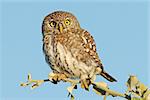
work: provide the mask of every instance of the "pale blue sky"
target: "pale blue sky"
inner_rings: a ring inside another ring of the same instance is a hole
[[[34,90],[30,90],[30,87],[24,88],[20,87],[19,84],[21,82],[25,82],[27,77],[28,72],[32,73],[33,79],[43,79],[47,78],[48,74],[51,70],[46,63],[44,57],[42,50],[42,41],[41,24],[44,17],[51,12],[58,10],[63,10],[71,12],[77,17],[81,25],[81,27],[86,29],[93,35],[97,45],[97,49],[100,56],[107,72],[114,76],[119,81],[116,83],[111,83],[107,81],[99,76],[98,77],[97,81],[104,81],[109,84],[110,88],[120,92],[124,92],[126,88],[125,84],[129,75],[132,74],[136,75],[145,84],[150,86],[148,83],[148,18],[148,3],[146,2],[131,2],[120,2],[111,0],[107,0],[107,2],[98,2],[100,1],[86,2],[82,1],[82,2],[77,1],[71,2],[49,2],[44,0],[43,2],[18,2],[18,0],[14,2],[10,0],[6,0],[7,2],[3,1],[2,6],[2,10],[1,15],[2,19],[0,24],[2,29],[1,33],[0,46],[0,54],[1,80],[0,84],[1,88],[1,100],[66,100],[70,100],[67,97],[67,92],[66,88],[71,84],[61,83],[55,85],[51,83],[46,83]],[[77,100],[98,100],[103,98],[95,94],[92,90],[88,92],[79,88],[73,92],[77,96]],[[108,97],[108,100],[122,100],[122,98],[116,98]]]

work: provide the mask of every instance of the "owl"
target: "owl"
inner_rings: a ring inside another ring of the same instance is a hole
[[[117,80],[111,76],[105,71],[101,61],[96,50],[96,45],[94,40],[90,33],[86,30],[80,27],[80,25],[77,19],[72,13],[63,11],[56,11],[52,13],[51,13],[45,17],[42,25],[43,45],[43,49],[45,56],[46,61],[52,70],[54,74],[58,76],[58,77],[53,79],[53,81],[58,82],[59,80],[59,76],[63,75],[67,78],[72,79],[79,79],[82,85],[83,83],[86,84],[85,87],[89,84],[91,80],[95,80],[97,74],[102,76],[109,81],[113,82]]]

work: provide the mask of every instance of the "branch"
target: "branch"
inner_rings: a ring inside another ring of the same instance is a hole
[[[127,85],[127,89],[125,93],[120,93],[116,91],[109,89],[108,85],[106,83],[102,82],[91,82],[91,85],[93,85],[93,89],[98,95],[103,96],[104,96],[104,100],[106,100],[106,97],[109,96],[118,97],[116,96],[124,98],[128,100],[150,100],[150,90],[142,83],[138,80],[136,76],[130,76],[126,84]],[[55,79],[56,77],[57,75],[56,75],[52,73],[53,74],[49,74],[49,79],[43,80],[33,80],[30,73],[29,75],[28,73],[28,79],[26,83],[19,84],[24,87],[25,87],[31,84],[34,84],[31,87],[31,89],[33,89],[39,86],[43,83],[49,81],[55,84],[57,83],[56,81],[56,83],[52,81],[54,77]],[[80,82],[79,80],[74,80],[59,76],[60,77],[57,77],[58,78],[56,79],[61,78],[62,81],[71,83],[71,86],[67,88],[68,92],[69,92],[69,96],[71,96],[71,100],[74,100],[74,95],[72,93],[73,89],[77,89],[76,85],[81,83]]]
[[[95,82],[93,83],[92,83],[94,91],[99,95],[104,95],[105,97],[103,98],[107,99],[105,98],[110,95],[114,97],[118,96],[121,97],[125,98],[130,100],[130,97],[125,94],[120,93],[116,91],[109,89],[106,85],[106,83],[102,82]]]
[[[106,100],[106,97],[110,95],[114,97],[118,96],[121,97],[122,97],[128,100],[150,100],[150,90],[142,83],[138,80],[136,76],[130,76],[127,82],[127,89],[125,93],[123,94],[113,90],[109,89],[106,83],[102,82],[94,82],[92,83],[94,91],[98,94],[100,95],[104,95],[104,100]]]

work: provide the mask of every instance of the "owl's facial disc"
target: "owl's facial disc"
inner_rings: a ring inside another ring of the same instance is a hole
[[[75,30],[80,29],[81,29],[80,25],[76,17],[72,14],[68,12],[60,11],[56,11],[50,14],[45,17],[42,25],[42,31],[43,35],[47,33],[52,33],[50,34],[55,33],[61,32],[60,33],[69,31],[73,29]]]

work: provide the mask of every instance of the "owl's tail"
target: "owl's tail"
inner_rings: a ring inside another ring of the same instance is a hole
[[[102,76],[106,79],[111,82],[117,82],[117,80],[111,76],[106,72],[104,70],[99,74]]]

